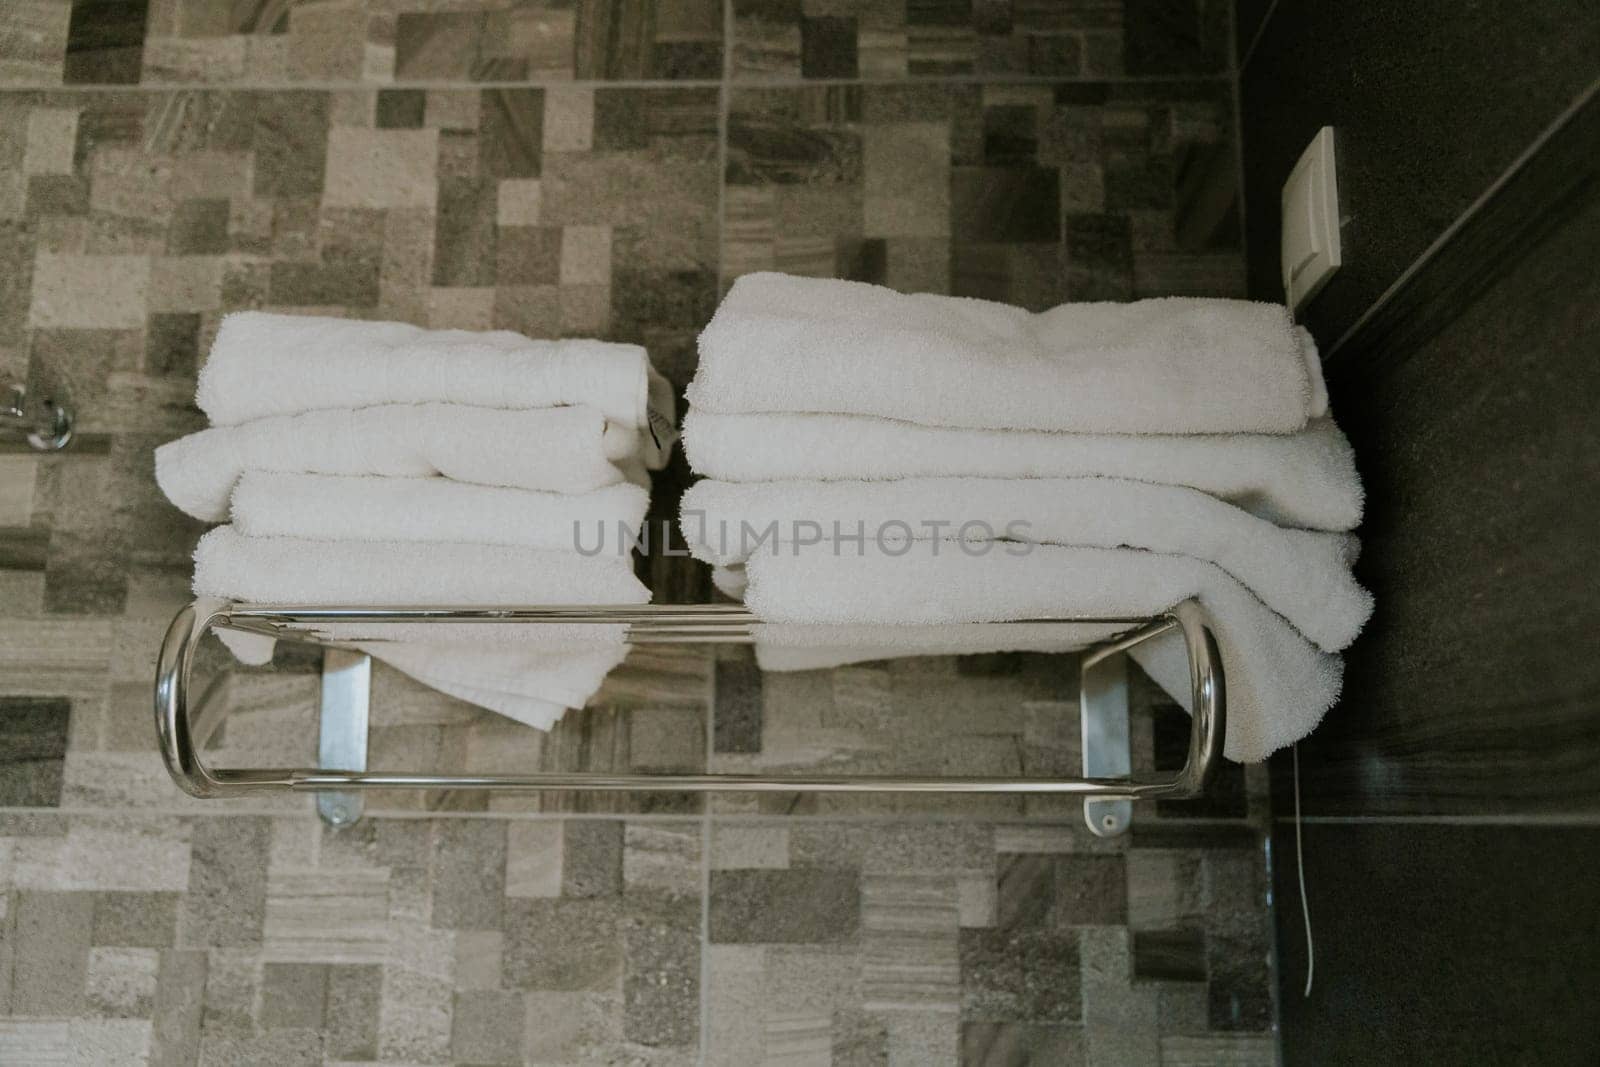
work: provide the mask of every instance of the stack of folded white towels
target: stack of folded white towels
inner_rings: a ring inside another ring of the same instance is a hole
[[[716,565],[715,582],[770,623],[757,653],[766,669],[795,669],[900,655],[1067,647],[1061,629],[960,625],[1065,616],[1112,618],[1153,615],[1193,596],[1208,610],[1223,660],[1229,700],[1225,755],[1238,761],[1257,761],[1310,732],[1338,695],[1344,649],[1371,615],[1371,599],[1351,575],[1363,495],[1348,444],[1329,417],[1317,350],[1281,306],[1232,300],[1180,298],[1064,305],[1042,313],[979,300],[899,293],[871,285],[761,273],[740,277],[703,333],[684,431],[685,453],[702,479],[684,497],[680,522],[693,554]],[[1182,643],[1166,640],[1135,650],[1145,670],[1183,704],[1191,697]],[[1106,627],[1080,627],[1069,635],[1078,644],[1108,635]]]
[[[243,312],[225,316],[199,379],[197,401],[212,427],[160,447],[156,454],[157,482],[172,503],[199,520],[229,523],[204,535],[195,552],[195,593],[262,604],[336,607],[644,603],[650,595],[609,533],[641,527],[648,501],[648,469],[661,467],[671,446],[672,394],[639,346],[584,340],[535,341],[510,332],[431,331],[404,324]],[[431,686],[543,729],[588,699],[626,650],[617,627],[338,623],[318,629],[351,641]],[[271,657],[272,641],[232,632],[224,638],[242,660],[263,662]],[[594,553],[598,527],[613,550]]]

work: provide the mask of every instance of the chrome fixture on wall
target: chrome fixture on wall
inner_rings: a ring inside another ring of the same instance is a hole
[[[24,433],[29,444],[38,451],[59,451],[67,447],[73,437],[75,420],[73,410],[66,404],[49,397],[30,411],[26,389],[21,385],[12,385],[4,408],[0,408],[0,426],[6,430]]]

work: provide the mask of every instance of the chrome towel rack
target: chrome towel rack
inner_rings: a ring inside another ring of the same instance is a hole
[[[575,790],[599,791],[1057,794],[1083,797],[1089,829],[1104,837],[1127,831],[1135,799],[1198,797],[1220,760],[1225,736],[1226,703],[1223,665],[1203,607],[1191,599],[1154,618],[1054,618],[988,623],[984,626],[1088,625],[1125,627],[1118,635],[1090,649],[1082,660],[1083,778],[1059,778],[548,772],[520,775],[437,774],[366,769],[371,660],[359,649],[316,632],[318,624],[514,623],[530,625],[587,623],[625,626],[628,643],[755,643],[763,621],[739,605],[702,605],[466,607],[332,607],[255,605],[205,598],[180,609],[166,633],[158,660],[153,704],[162,754],[173,780],[189,795],[203,799],[282,790],[316,792],[321,816],[333,825],[347,825],[361,816],[360,791],[372,789],[443,789],[509,791]],[[211,768],[202,760],[201,749],[228,712],[217,682],[193,700],[191,676],[199,640],[214,629],[231,629],[324,647],[319,768]],[[1189,753],[1182,769],[1172,774],[1131,774],[1126,653],[1138,645],[1174,633],[1180,634],[1188,656],[1193,711]]]

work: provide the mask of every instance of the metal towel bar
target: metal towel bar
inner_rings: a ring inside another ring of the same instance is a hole
[[[763,621],[740,606],[370,607],[263,606],[200,598],[179,611],[166,633],[157,664],[154,707],[162,754],[174,781],[191,796],[209,798],[272,790],[315,791],[324,818],[340,826],[360,815],[360,789],[814,792],[1018,793],[1081,795],[1090,829],[1106,837],[1128,829],[1133,799],[1197,797],[1221,758],[1225,728],[1225,684],[1221,660],[1203,608],[1191,599],[1152,619],[1058,618],[983,624],[987,626],[1062,624],[1128,627],[1124,632],[1087,652],[1082,662],[1083,778],[962,777],[548,772],[523,775],[430,774],[365,770],[369,662],[365,654],[305,627],[336,623],[622,624],[629,643],[754,643]],[[227,712],[215,683],[191,706],[191,673],[199,640],[219,627],[314,643],[325,647],[320,768],[208,768],[199,752]],[[1194,713],[1187,762],[1175,775],[1132,775],[1129,764],[1125,652],[1134,646],[1177,631],[1188,654]]]

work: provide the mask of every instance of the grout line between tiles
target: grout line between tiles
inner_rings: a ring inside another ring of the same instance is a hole
[[[961,84],[1007,84],[1030,85],[1076,84],[1182,84],[1228,80],[1230,72],[1129,76],[979,74],[915,77],[878,77],[835,79],[778,78],[739,81],[715,79],[642,79],[594,80],[560,79],[520,81],[403,81],[375,83],[341,81],[90,84],[40,83],[0,84],[0,93],[63,92],[125,93],[132,92],[335,91],[533,89],[567,88],[680,89],[733,88],[749,90],[865,85],[900,86]]]

